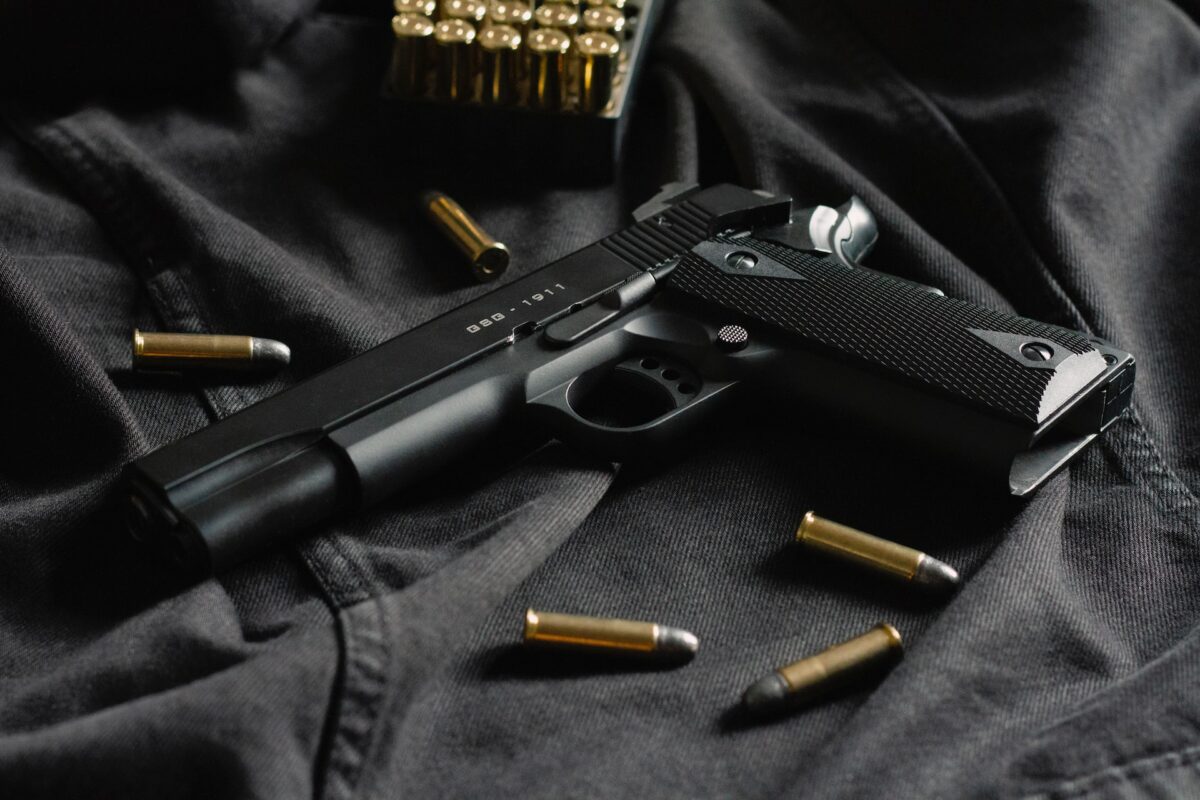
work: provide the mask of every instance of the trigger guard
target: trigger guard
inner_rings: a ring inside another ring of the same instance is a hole
[[[581,415],[571,403],[572,394],[582,385],[602,379],[612,366],[575,377],[527,401],[529,413],[551,434],[567,444],[611,461],[625,461],[660,451],[699,420],[707,410],[716,405],[714,399],[727,393],[738,382],[734,380],[713,381],[704,380],[695,394],[685,399],[678,398],[675,407],[646,423],[625,427],[607,426],[588,419]],[[627,368],[628,361],[614,368]]]

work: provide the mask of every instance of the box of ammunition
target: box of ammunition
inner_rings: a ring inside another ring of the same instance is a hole
[[[453,154],[486,140],[491,151],[505,153],[503,163],[492,166],[518,171],[532,168],[568,183],[608,180],[621,155],[639,73],[655,23],[668,0],[589,0],[583,2],[500,0],[396,0],[391,26],[393,52],[382,87],[383,107],[394,122],[422,132],[423,141],[434,142]]]

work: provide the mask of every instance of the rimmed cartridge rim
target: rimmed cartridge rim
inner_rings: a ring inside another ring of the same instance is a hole
[[[807,538],[808,531],[810,527],[816,521],[816,516],[813,511],[807,511],[796,531],[795,538],[797,541],[802,542]]]
[[[540,619],[536,610],[528,607],[525,613],[523,637],[525,641],[531,641],[536,635]]]
[[[891,624],[886,622],[881,622],[875,627],[887,635],[890,641],[891,648],[903,648],[903,639],[898,629]]]
[[[481,251],[473,261],[472,265],[476,278],[481,281],[485,281],[495,279],[505,272],[509,264],[510,258],[509,250],[504,244],[497,242]]]

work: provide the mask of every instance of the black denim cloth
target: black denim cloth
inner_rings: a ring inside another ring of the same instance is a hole
[[[677,0],[664,18],[641,89],[628,157],[612,185],[562,187],[556,169],[499,179],[488,146],[455,154],[380,108],[377,92],[389,52],[388,4],[202,0],[93,4],[12,0],[0,5],[0,420],[0,796],[7,798],[576,797],[1200,797],[1200,313],[1200,5],[1152,0],[1047,3]],[[927,470],[918,453],[882,452],[880,442],[778,398],[759,397],[652,464],[612,466],[553,443],[536,450],[505,448],[214,580],[177,592],[146,591],[153,568],[125,545],[107,503],[124,463],[487,291],[465,282],[461,263],[413,208],[418,191],[435,185],[453,194],[516,253],[507,281],[616,230],[661,182],[729,180],[792,195],[800,206],[860,195],[879,217],[881,241],[869,264],[976,302],[1104,335],[1139,359],[1133,412],[1027,502]],[[695,662],[675,670],[566,669],[513,654],[525,607],[656,620],[695,631],[703,642]],[[775,667],[860,632],[886,619],[906,636],[907,656],[884,680],[804,713],[750,727],[729,714],[746,685]],[[964,588],[948,602],[931,601],[788,547],[793,528],[806,509],[923,548],[962,570]],[[130,373],[129,337],[132,328],[249,333],[287,341],[295,359],[276,379],[236,384]]]

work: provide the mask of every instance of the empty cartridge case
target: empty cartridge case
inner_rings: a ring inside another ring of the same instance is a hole
[[[621,33],[625,26],[625,16],[619,9],[606,5],[586,9],[582,15],[582,24],[585,30],[606,33],[614,36]]]
[[[520,56],[521,35],[512,26],[492,24],[479,35],[481,67],[481,99],[483,103],[493,105],[510,105],[518,99],[518,63]]]
[[[395,38],[390,76],[390,85],[397,94],[408,96],[415,96],[425,93],[430,57],[430,44],[434,30],[434,22],[422,15],[409,13],[393,16],[392,27]]]
[[[530,64],[529,105],[536,109],[556,111],[566,106],[566,77],[567,55],[571,45],[571,37],[562,31],[547,28],[532,31],[527,46]]]
[[[479,226],[458,203],[446,195],[439,192],[427,192],[422,199],[422,205],[431,220],[471,261],[473,277],[482,283],[497,278],[508,268],[509,252],[505,245],[497,241]]]
[[[477,26],[487,17],[487,3],[480,0],[442,0],[441,6],[442,18],[448,20],[456,19],[465,21]]]
[[[579,22],[579,15],[578,10],[573,4],[561,2],[551,2],[538,7],[534,13],[534,20],[540,28],[558,29],[570,33],[575,29]]]
[[[261,368],[277,368],[290,363],[290,349],[280,341],[249,336],[181,333],[143,332],[135,329],[132,338],[132,364],[135,369],[183,370],[197,368],[232,370],[249,370]]]
[[[699,641],[695,635],[685,630],[664,626],[651,622],[550,613],[528,609],[525,616],[524,641],[528,644],[538,643],[598,652],[639,654],[667,659],[675,658],[682,659],[690,658],[698,651]]]
[[[932,590],[949,590],[958,585],[959,575],[952,567],[918,550],[886,540],[817,516],[810,511],[804,517],[796,533],[796,541],[803,545]]]
[[[788,707],[812,704],[837,692],[878,676],[902,656],[902,641],[899,632],[889,623],[881,623],[864,634],[826,649],[814,655],[779,668],[748,688],[742,698],[744,709],[754,714],[768,714]]]
[[[436,88],[438,96],[444,99],[462,102],[472,99],[474,92],[475,43],[476,31],[473,25],[460,19],[446,19],[435,24],[434,39],[436,47]]]
[[[436,9],[437,4],[436,0],[394,0],[394,8],[397,14],[403,14],[410,13],[423,15],[429,17],[433,15]]]
[[[609,34],[597,32],[587,32],[577,37],[576,42],[578,64],[578,93],[580,110],[586,113],[599,113],[607,107],[612,99],[617,72],[620,45],[617,39]]]

